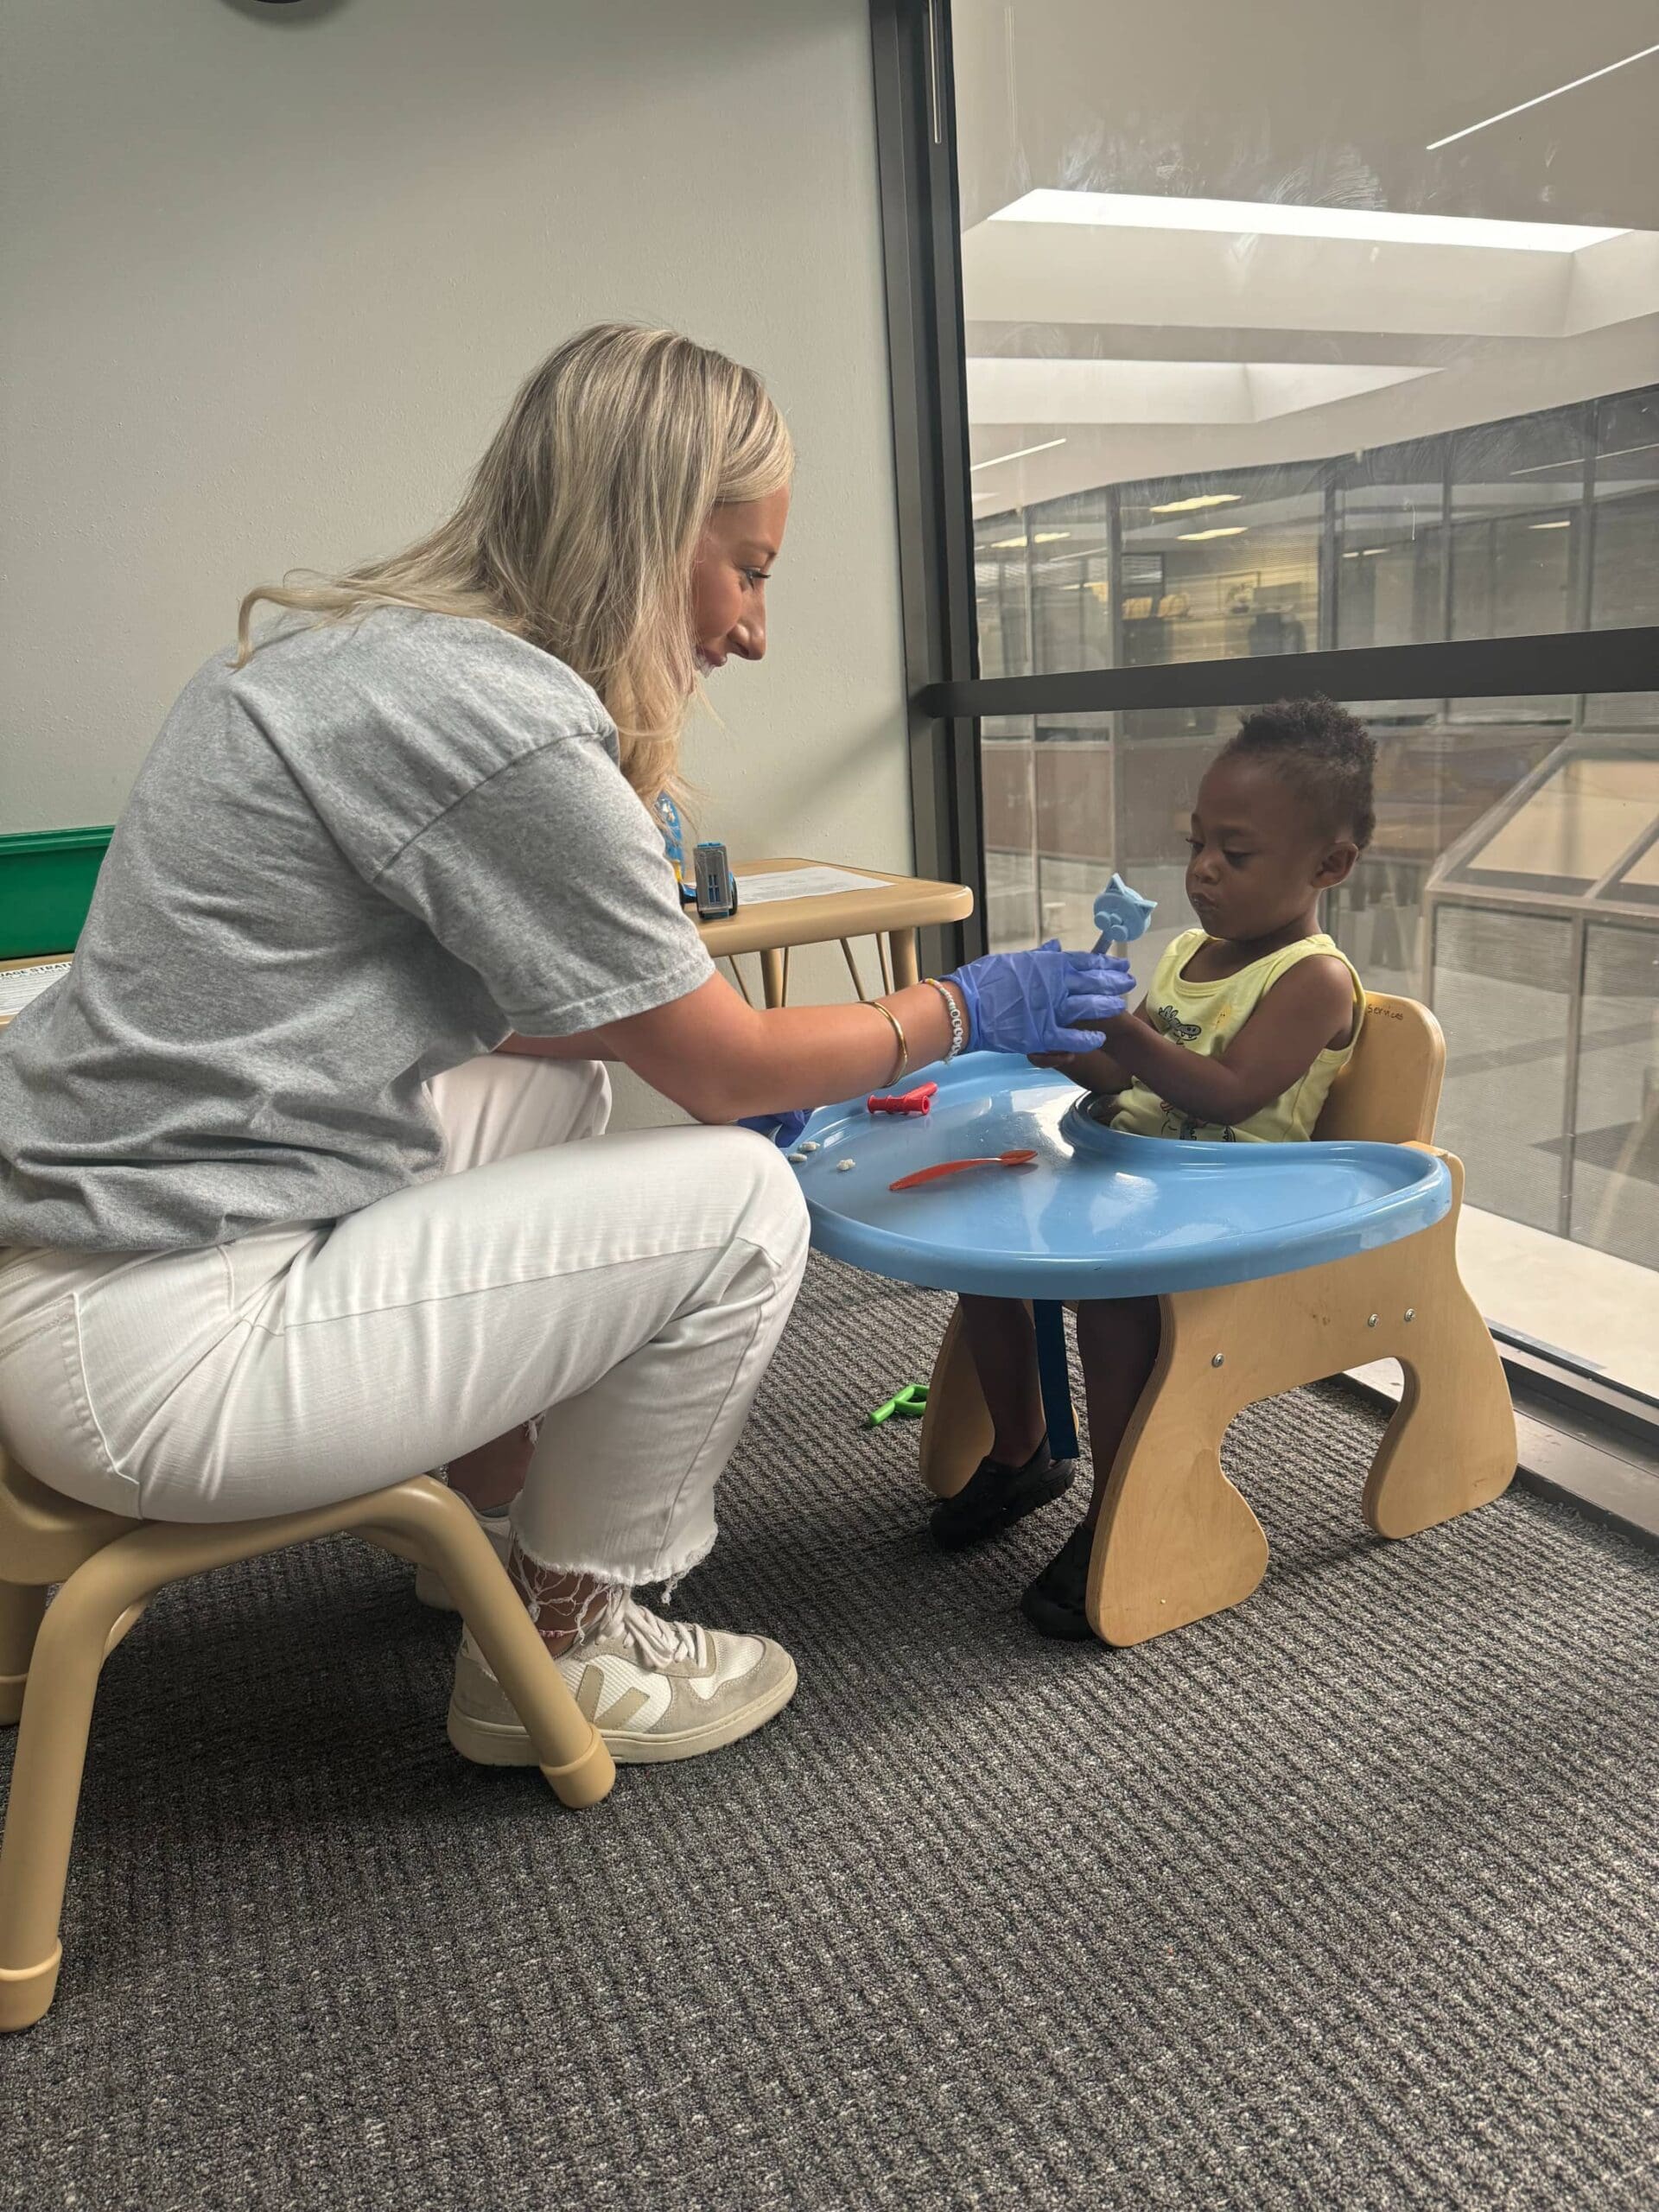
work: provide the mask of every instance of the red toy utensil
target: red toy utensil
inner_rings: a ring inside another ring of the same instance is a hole
[[[883,1114],[912,1116],[927,1114],[938,1088],[937,1083],[929,1081],[904,1094],[890,1095],[872,1095],[867,1100],[867,1110],[870,1115]]]
[[[906,1175],[888,1185],[891,1192],[908,1190],[966,1170],[994,1166],[1014,1167],[1031,1165],[1038,1156],[1033,1149],[1012,1149],[997,1155],[938,1163]]]

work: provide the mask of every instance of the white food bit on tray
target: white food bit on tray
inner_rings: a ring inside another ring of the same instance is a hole
[[[837,1172],[845,1173],[854,1168],[856,1163],[853,1159],[845,1159],[837,1163]]]

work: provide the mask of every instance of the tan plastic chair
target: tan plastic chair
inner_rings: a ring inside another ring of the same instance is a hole
[[[1402,1363],[1405,1389],[1369,1473],[1361,1505],[1367,1523],[1383,1536],[1406,1537],[1491,1502],[1509,1486],[1518,1453],[1508,1383],[1489,1332],[1459,1274],[1455,1244],[1465,1179],[1461,1161],[1439,1150],[1452,1175],[1452,1204],[1440,1223],[1399,1243],[1270,1280],[1162,1295],[1160,1356],[1114,1462],[1091,1554],[1086,1609],[1096,1633],[1114,1646],[1131,1645],[1241,1603],[1260,1585],[1269,1557],[1266,1536],[1249,1506],[1221,1471],[1220,1444],[1229,1423],[1245,1406],[1346,1370],[1392,1357]],[[1328,1097],[1315,1137],[1403,1143],[1429,1150],[1443,1078],[1445,1041],[1433,1014],[1413,1000],[1370,993],[1359,1044]],[[938,1497],[955,1495],[990,1447],[992,1427],[956,1312],[933,1367],[920,1447],[923,1478]]]
[[[54,2000],[62,1954],[58,1930],[93,1702],[101,1666],[160,1588],[175,1580],[345,1530],[438,1572],[532,1738],[546,1779],[566,1806],[588,1806],[605,1797],[615,1779],[612,1758],[600,1735],[579,1711],[488,1541],[461,1500],[436,1482],[418,1477],[339,1504],[255,1521],[208,1524],[145,1523],[73,1502],[43,1485],[0,1453],[0,1725],[21,1721],[0,1859],[0,2031],[24,2029],[41,2018]],[[62,1585],[48,1607],[47,1590]]]

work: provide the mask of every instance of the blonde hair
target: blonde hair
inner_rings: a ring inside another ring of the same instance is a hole
[[[794,454],[785,421],[753,372],[671,331],[607,323],[581,332],[558,346],[524,383],[453,514],[414,545],[338,576],[257,587],[240,603],[238,666],[251,657],[251,611],[262,601],[335,622],[388,605],[487,620],[557,657],[594,686],[619,729],[622,771],[647,803],[675,783],[681,728],[697,676],[692,625],[692,571],[700,542],[715,506],[760,499],[790,482]]]

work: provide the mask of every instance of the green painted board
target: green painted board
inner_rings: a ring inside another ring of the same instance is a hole
[[[0,960],[73,950],[82,927],[100,866],[113,830],[108,825],[0,836]]]

